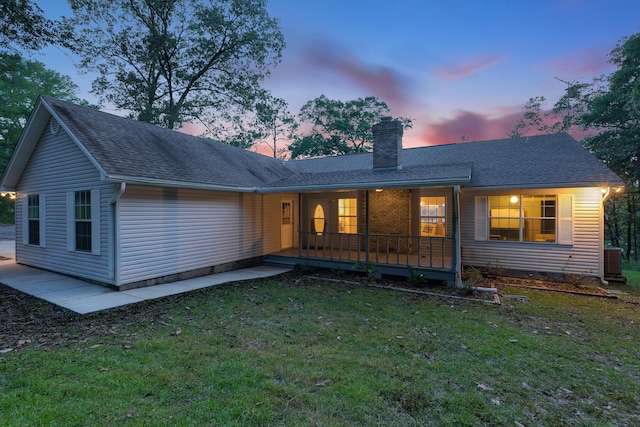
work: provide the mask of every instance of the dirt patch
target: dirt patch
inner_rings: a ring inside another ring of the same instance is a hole
[[[491,282],[500,290],[506,287],[513,287],[524,288],[554,292],[560,292],[569,293],[577,295],[594,296],[616,299],[618,297],[610,293],[604,289],[597,286],[578,283],[566,282],[557,282],[537,280],[512,278],[506,277],[497,277]]]
[[[444,282],[434,281],[426,281],[419,278],[410,279],[385,277],[380,279],[376,278],[369,278],[364,274],[360,274],[353,272],[337,274],[328,270],[321,269],[313,274],[302,276],[308,279],[340,282],[351,285],[365,286],[411,293],[415,294],[452,300],[483,302],[494,303],[500,303],[497,292],[493,292],[489,289],[484,291],[478,288],[469,286],[465,286],[457,288],[447,287]]]
[[[65,346],[75,343],[83,343],[93,340],[99,341],[103,336],[121,335],[126,343],[129,326],[144,322],[148,324],[160,323],[168,314],[166,306],[145,302],[85,315],[81,315],[0,284],[0,353],[9,353],[28,348],[35,348],[46,351],[53,348]]]

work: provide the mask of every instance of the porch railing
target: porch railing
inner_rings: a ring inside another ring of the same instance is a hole
[[[405,235],[371,234],[367,235],[363,233],[349,234],[330,232],[319,233],[308,231],[299,231],[299,256],[303,258],[311,258],[326,259],[334,261],[358,262],[393,265],[420,268],[428,268],[452,270],[452,257],[453,239],[445,237]]]

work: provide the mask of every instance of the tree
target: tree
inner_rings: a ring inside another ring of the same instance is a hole
[[[608,76],[602,76],[595,80],[583,94],[588,109],[580,118],[581,124],[593,133],[584,139],[583,144],[623,179],[627,186],[624,193],[613,195],[607,204],[605,220],[610,241],[623,249],[626,259],[637,259],[639,250],[638,233],[640,229],[640,205],[637,193],[640,181],[640,117],[640,32],[620,40],[610,55],[610,62],[619,68]]]
[[[640,124],[640,32],[627,38],[623,38],[611,52],[609,61],[620,68],[608,76],[596,79],[587,92],[583,94],[587,104],[587,110],[580,118],[581,124],[587,129],[593,131],[593,135],[586,137],[583,143],[599,158],[605,161],[629,186],[638,187],[640,180]]]
[[[203,123],[207,129],[205,135],[224,143],[246,149],[251,149],[260,144],[268,146],[274,158],[283,157],[286,151],[286,147],[278,147],[279,142],[292,139],[294,133],[298,126],[294,116],[289,112],[287,103],[284,99],[271,96],[268,92],[263,91],[257,98],[254,104],[249,108],[234,109],[230,108],[216,114],[218,119],[210,118],[210,114],[204,114],[206,118]]]
[[[337,155],[370,151],[373,139],[372,128],[389,110],[387,104],[374,97],[360,98],[344,102],[339,100],[332,100],[323,95],[307,103],[300,109],[299,119],[301,127],[308,129],[306,133],[296,136],[288,148],[292,158]],[[411,128],[411,120],[406,118],[398,118],[406,128]]]
[[[86,101],[81,100],[76,97],[77,87],[69,77],[48,69],[41,62],[26,60],[17,55],[6,53],[0,53],[0,63],[5,65],[0,71],[0,170],[4,170],[22,132],[23,127],[27,120],[39,95],[44,94],[72,102],[88,105]],[[0,222],[13,222],[13,203],[4,198],[0,198]]]
[[[34,4],[29,0],[3,0],[0,4],[0,52],[18,54],[18,48],[30,50],[38,50],[55,40],[54,22],[44,18],[43,12],[38,5]]]
[[[516,138],[524,136],[528,134],[533,127],[538,131],[542,131],[545,118],[545,114],[542,109],[542,107],[546,102],[546,98],[543,96],[538,96],[529,99],[525,106],[525,111],[522,116],[517,122],[513,130],[508,132],[507,135],[511,138]]]
[[[554,125],[554,132],[571,132],[577,128],[582,127],[581,123],[582,117],[587,111],[587,103],[583,93],[592,86],[588,83],[582,83],[575,81],[565,81],[558,78],[555,79],[567,85],[565,93],[554,105],[552,112],[555,116],[561,118]]]
[[[290,140],[298,127],[298,123],[294,117],[289,111],[286,101],[280,98],[269,98],[262,102],[259,102],[256,106],[256,125],[260,132],[260,136],[261,142],[269,146],[274,158],[284,155],[286,148],[278,148],[278,142],[282,140]]]
[[[587,107],[583,92],[591,85],[577,82],[570,82],[556,79],[568,85],[564,95],[556,102],[551,110],[544,110],[543,107],[547,101],[544,96],[531,97],[525,105],[525,111],[522,116],[515,125],[513,130],[507,133],[508,137],[515,138],[527,135],[533,129],[537,133],[542,133],[549,134],[563,132],[571,132],[580,126],[581,115],[585,113]]]
[[[0,54],[0,61],[7,65],[7,69],[0,72],[0,167],[4,168],[20,136],[22,129],[28,118],[39,95],[43,94],[72,102],[86,104],[76,96],[78,88],[69,77],[48,69],[41,62],[26,60],[16,55]]]
[[[67,27],[74,29],[75,37],[68,45],[82,58],[81,69],[95,71],[100,75],[93,83],[93,91],[104,101],[111,102],[118,108],[130,111],[132,118],[173,129],[185,122],[197,121],[206,109],[218,111],[231,107],[245,109],[255,104],[255,97],[263,80],[280,60],[285,41],[276,20],[270,17],[266,10],[266,0],[213,0],[206,4],[197,0],[69,0],[75,17],[64,20]]]

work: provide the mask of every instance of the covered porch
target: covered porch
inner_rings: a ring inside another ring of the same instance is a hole
[[[347,270],[358,270],[379,276],[384,275],[411,277],[421,276],[425,279],[443,281],[452,286],[459,282],[460,262],[458,238],[459,234],[457,207],[458,189],[454,187],[434,187],[306,193],[299,194],[296,225],[292,245],[269,255],[265,261],[270,265],[291,266],[299,264],[327,268]]]

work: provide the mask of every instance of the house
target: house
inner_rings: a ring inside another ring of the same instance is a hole
[[[419,275],[458,283],[462,266],[494,266],[512,272],[534,272],[554,275],[571,274],[603,279],[603,204],[608,194],[624,183],[569,135],[562,134],[402,149],[402,125],[387,118],[374,127],[374,152],[289,162],[42,96],[37,102],[1,180],[0,189],[16,195],[16,262],[93,281],[123,290],[260,263],[295,263],[350,269],[354,264],[374,266],[380,274]]]

